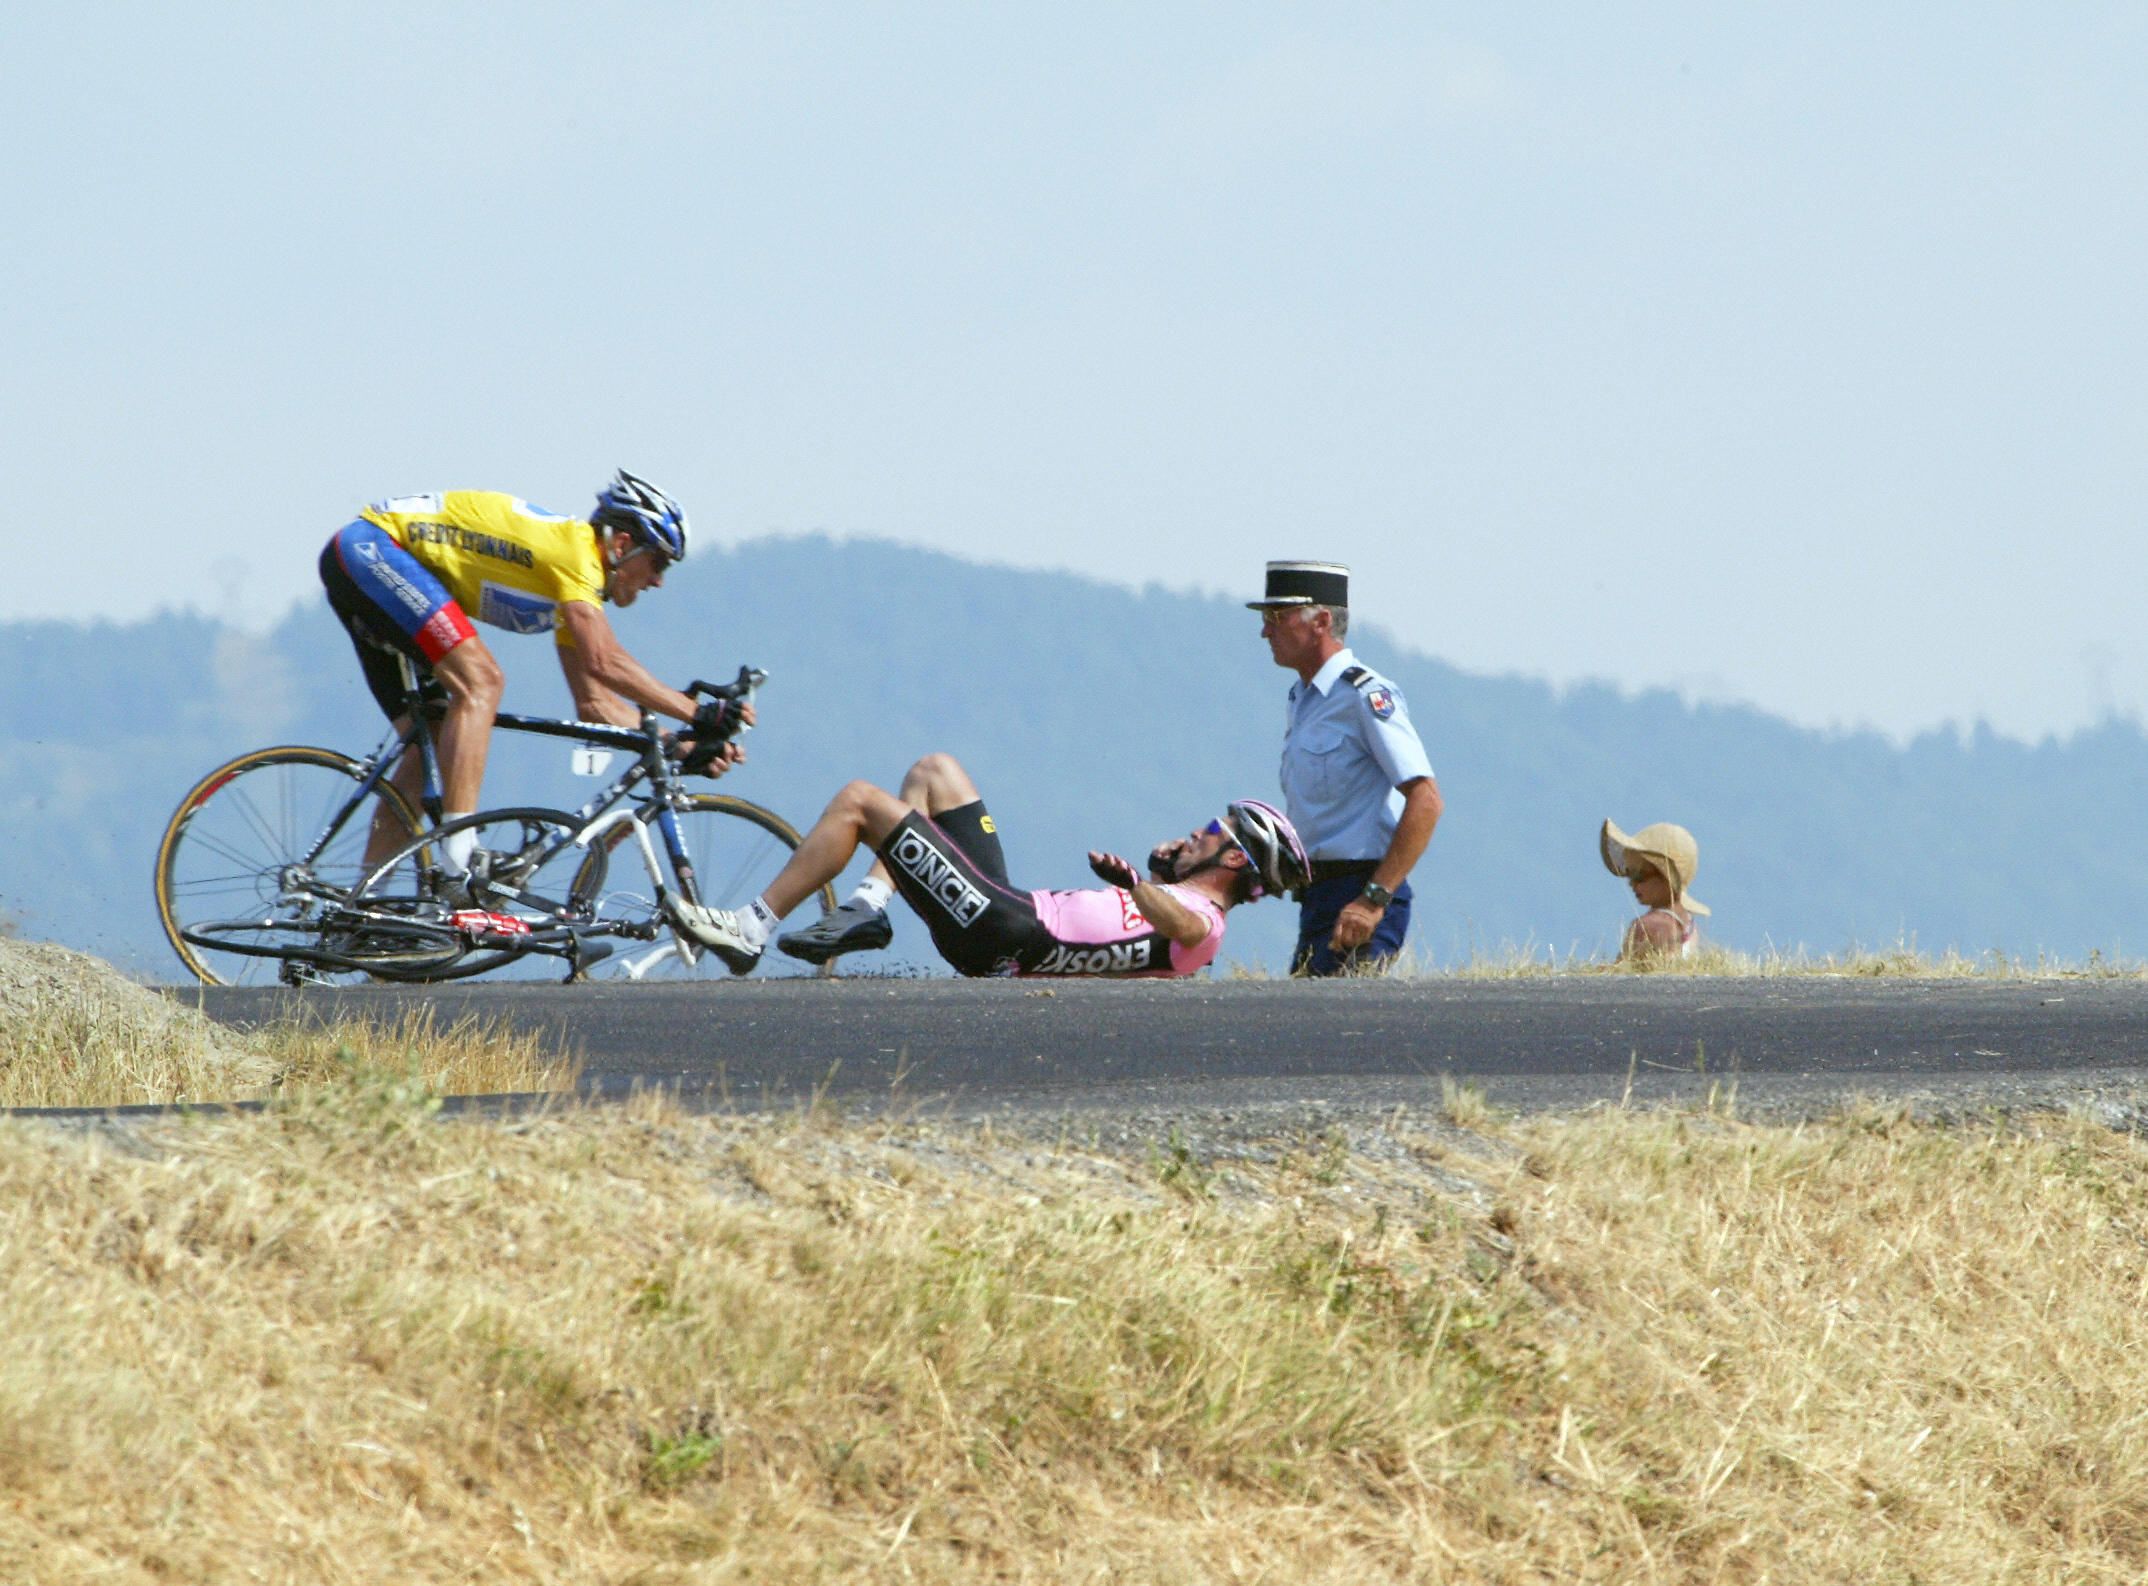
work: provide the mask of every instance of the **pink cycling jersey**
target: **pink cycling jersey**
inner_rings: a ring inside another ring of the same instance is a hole
[[[1191,948],[1166,940],[1136,906],[1132,893],[1122,888],[1104,888],[1062,891],[1037,890],[1030,894],[1038,918],[1057,944],[1043,962],[1021,971],[1026,974],[1114,974],[1135,977],[1187,976],[1214,961],[1225,932],[1224,910],[1202,893],[1174,883],[1161,889],[1209,923],[1205,936]],[[1168,947],[1168,963],[1149,963],[1156,944]]]

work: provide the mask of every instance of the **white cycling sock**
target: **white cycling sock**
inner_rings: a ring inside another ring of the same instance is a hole
[[[747,907],[739,912],[736,918],[741,931],[755,947],[764,947],[780,921],[762,897],[756,897]]]
[[[467,873],[470,859],[478,844],[478,831],[474,828],[448,833],[440,842],[444,871],[455,874]],[[449,822],[470,814],[475,811],[444,811],[443,822]]]
[[[892,882],[868,876],[854,891],[846,902],[850,904],[859,904],[877,911],[885,910],[893,894]]]

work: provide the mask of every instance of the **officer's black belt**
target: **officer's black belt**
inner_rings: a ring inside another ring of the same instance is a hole
[[[1311,882],[1319,883],[1345,876],[1364,876],[1372,874],[1378,867],[1378,860],[1343,861],[1328,861],[1316,860],[1311,863]]]

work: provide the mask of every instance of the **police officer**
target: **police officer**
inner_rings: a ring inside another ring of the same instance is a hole
[[[1407,879],[1431,837],[1444,805],[1425,753],[1396,685],[1359,663],[1344,643],[1348,625],[1348,568],[1318,561],[1268,562],[1264,598],[1246,604],[1263,614],[1261,632],[1277,665],[1296,671],[1300,681],[1291,687],[1280,777],[1289,813],[1312,860],[1312,881],[1300,894],[1300,928],[1292,972],[1316,976],[1385,967],[1400,949],[1407,931],[1413,893]]]

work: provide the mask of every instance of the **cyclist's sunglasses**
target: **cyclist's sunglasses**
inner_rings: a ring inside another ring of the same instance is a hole
[[[1237,848],[1251,866],[1257,871],[1259,867],[1257,861],[1232,827],[1223,818],[1215,818],[1210,820],[1203,829],[1206,835],[1223,835]]]

